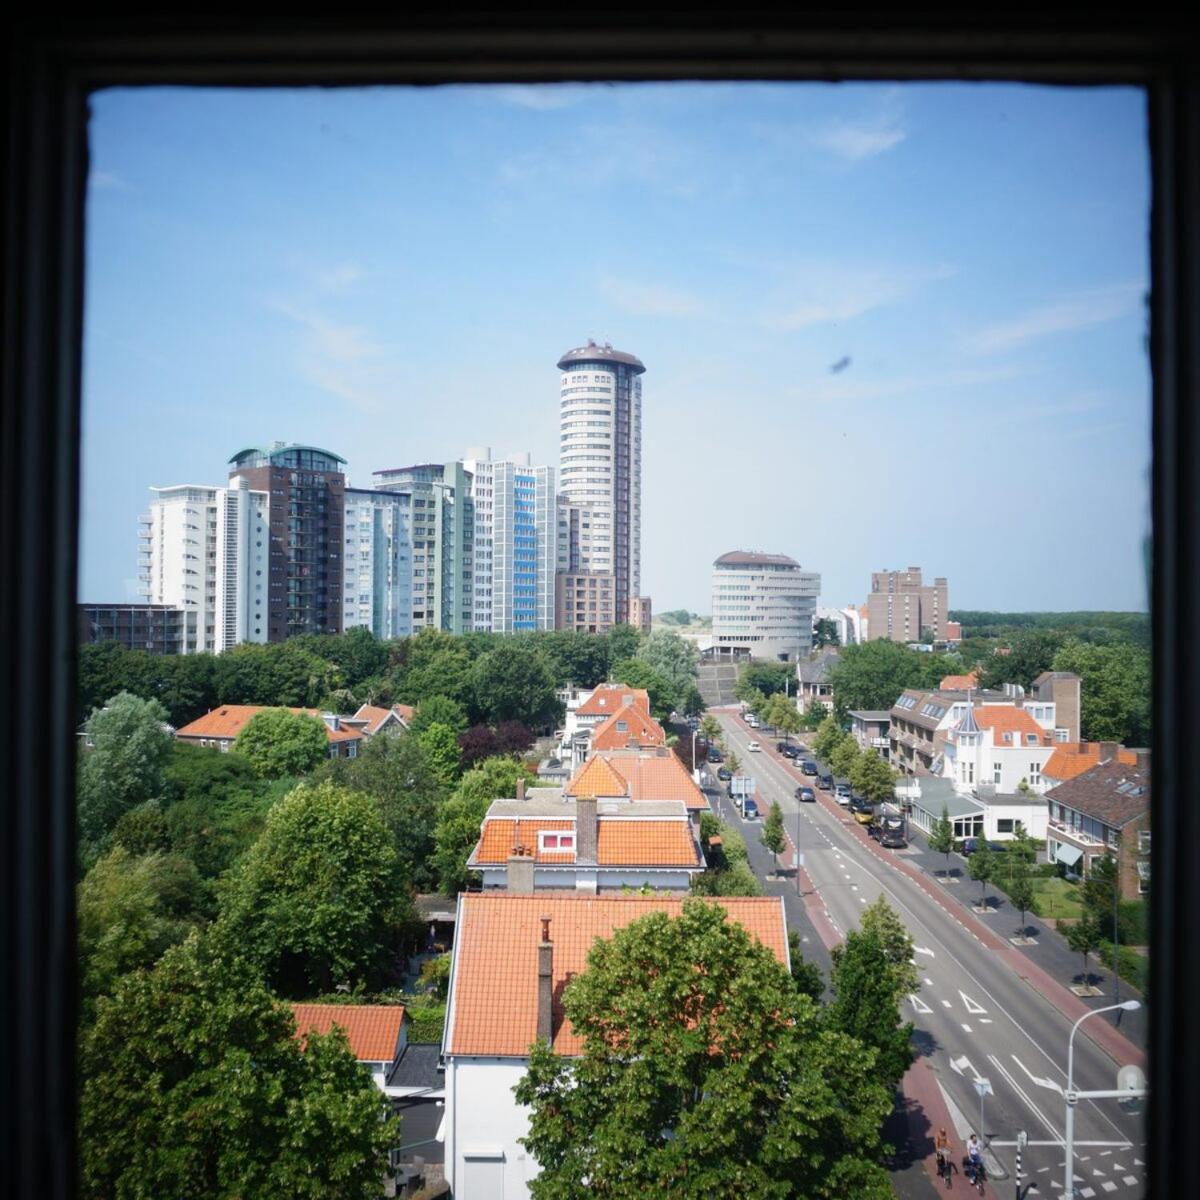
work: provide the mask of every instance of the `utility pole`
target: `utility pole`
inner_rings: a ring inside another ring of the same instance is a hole
[[[1027,1133],[1024,1131],[1019,1131],[1017,1138],[1017,1144],[1015,1160],[1015,1200],[1021,1200],[1021,1185],[1022,1173],[1021,1158],[1022,1152],[1027,1144]]]

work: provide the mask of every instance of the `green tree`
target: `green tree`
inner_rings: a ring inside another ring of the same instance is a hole
[[[644,636],[635,628],[626,624],[620,624],[613,627],[607,636],[608,650],[610,663],[614,664],[621,663],[636,657]]]
[[[858,757],[851,768],[850,779],[852,788],[874,804],[894,800],[895,772],[880,756],[871,751],[864,751]]]
[[[78,782],[79,834],[88,842],[98,845],[126,812],[163,794],[166,765],[170,758],[174,739],[163,727],[167,713],[159,702],[121,692],[110,699],[104,708],[94,711],[87,723],[87,740],[92,746],[82,752]]]
[[[913,963],[914,945],[911,936],[896,912],[888,903],[885,896],[881,895],[862,912],[860,930],[876,937],[893,979],[894,989],[899,996],[915,992],[918,986],[918,971]]]
[[[124,813],[113,828],[109,843],[114,847],[122,847],[131,855],[138,856],[169,851],[171,844],[170,834],[162,804],[159,800],[150,800]]]
[[[1082,734],[1085,739],[1095,741],[1115,741],[1128,745],[1147,746],[1151,739],[1151,667],[1149,651],[1129,644],[1089,645],[1076,639],[1065,642],[1053,657],[1053,670],[1074,672],[1081,677]]]
[[[762,829],[760,837],[761,844],[773,855],[777,875],[779,866],[778,859],[779,854],[783,852],[787,844],[784,829],[782,812],[778,803],[773,801]]]
[[[1064,641],[1064,635],[1058,631],[1030,629],[1013,638],[1006,654],[994,653],[985,661],[980,681],[982,687],[999,688],[1005,683],[1017,683],[1028,689],[1037,676],[1051,667]]]
[[[910,650],[901,644],[884,638],[845,647],[829,673],[838,712],[842,716],[852,710],[889,710],[906,688],[922,685],[926,660],[938,657]]]
[[[771,714],[771,722],[785,737],[785,741],[790,741],[790,736],[800,732],[803,723],[801,716],[793,700],[776,695],[775,699],[776,703],[774,710]]]
[[[84,1023],[91,1017],[98,996],[111,994],[120,977],[134,969],[152,966],[167,948],[183,940],[199,923],[199,910],[203,902],[203,884],[192,862],[179,856],[160,852],[137,856],[118,845],[95,863],[78,888],[77,913],[78,943]]]
[[[1090,915],[1086,914],[1068,927],[1065,934],[1068,945],[1074,951],[1081,954],[1083,962],[1083,971],[1082,982],[1085,987],[1090,985],[1089,957],[1098,948],[1100,941],[1100,930],[1095,920]]]
[[[981,887],[980,907],[986,907],[986,886],[994,877],[997,866],[996,857],[986,846],[983,839],[979,839],[975,850],[968,860],[968,871],[972,879],[980,883]]]
[[[170,1196],[178,1200],[279,1195],[310,1200],[374,1200],[379,1194],[388,1148],[399,1143],[398,1128],[377,1088],[355,1059],[340,1031],[310,1038],[302,1049],[290,1011],[273,997],[250,967],[212,956],[197,937],[167,951],[154,971],[126,974],[113,997],[100,1000],[95,1025],[84,1033],[81,1046],[82,1091],[79,1124],[83,1192],[94,1197]]]
[[[452,786],[460,775],[461,752],[457,737],[451,729],[441,724],[432,724],[417,736],[429,767],[435,777],[441,781],[443,785]]]
[[[696,716],[705,711],[705,703],[703,697],[695,683],[687,683],[680,690],[677,702],[677,710],[689,716]]]
[[[871,929],[849,930],[844,943],[832,950],[831,986],[835,997],[826,1009],[829,1028],[847,1035],[875,1051],[874,1075],[892,1094],[912,1062],[913,1052],[910,1042],[913,1025],[900,1023],[900,1004],[905,993],[900,989],[897,975],[878,931]]]
[[[750,897],[762,895],[762,886],[746,861],[736,860],[722,864],[692,877],[690,888],[693,894],[720,897]]]
[[[946,860],[945,876],[949,876],[949,855],[954,850],[955,842],[953,825],[949,817],[947,805],[944,804],[942,815],[934,824],[927,837],[927,842],[929,849],[936,853],[944,853]]]
[[[748,701],[751,693],[758,692],[768,696],[784,692],[790,681],[794,680],[795,667],[788,663],[750,662],[741,667],[735,687],[735,696],[739,699]]]
[[[376,977],[399,927],[412,911],[398,887],[398,864],[390,833],[371,798],[326,782],[299,787],[271,808],[261,837],[235,867],[223,896],[218,928],[222,944],[232,953],[247,955],[260,967],[267,981],[284,995],[300,995],[331,991],[336,984]]]
[[[840,641],[837,624],[832,618],[819,618],[814,622],[813,631],[813,642],[814,648],[820,648],[828,646],[840,646]]]
[[[829,757],[830,767],[836,777],[851,778],[861,756],[861,751],[856,741],[850,735],[844,735],[837,744]]]
[[[586,970],[566,986],[563,1011],[583,1044],[580,1056],[567,1059],[539,1042],[531,1050],[528,1072],[514,1090],[518,1102],[530,1108],[529,1134],[521,1141],[542,1168],[529,1187],[534,1200],[565,1200],[569,1197],[645,1195],[704,1197],[730,1193],[767,1197],[855,1198],[882,1200],[892,1194],[886,1174],[878,1164],[880,1128],[893,1100],[875,1077],[870,1056],[855,1040],[823,1027],[818,1011],[772,954],[710,902],[690,899],[677,919],[653,912],[592,945]]]
[[[627,686],[646,690],[649,697],[652,715],[659,721],[667,720],[676,707],[677,697],[674,687],[668,680],[638,658],[616,662],[612,670],[613,681]]]
[[[415,736],[376,736],[369,739],[355,759],[331,759],[317,772],[316,781],[328,779],[336,785],[366,794],[371,797],[390,832],[402,883],[413,891],[426,892],[436,888],[436,875],[429,861],[434,849],[434,834],[440,809],[447,795],[447,787],[431,763],[421,739]]]
[[[480,657],[472,669],[472,683],[476,707],[484,719],[494,724],[515,719],[535,729],[557,720],[562,713],[562,706],[556,695],[553,675],[541,656],[530,648],[509,643],[502,644]]]
[[[337,666],[290,640],[282,643],[270,644],[243,643],[217,656],[214,662],[214,685],[219,704],[275,705],[291,707],[315,707],[326,696],[342,688],[344,680]]]
[[[401,702],[418,705],[434,696],[446,696],[469,708],[474,704],[474,692],[471,657],[463,639],[431,627],[424,627],[413,637],[406,640],[403,650],[405,661],[396,674],[396,692]]]
[[[1082,904],[1084,911],[1094,922],[1100,938],[1112,941],[1116,906],[1115,901],[1119,885],[1116,859],[1108,854],[1094,859],[1082,886]]]
[[[1040,844],[1037,840],[1030,836],[1022,822],[1017,820],[1012,838],[1006,845],[1005,856],[1005,874],[1008,879],[1014,878],[1018,870],[1031,868],[1036,862],[1038,849]]]
[[[456,737],[467,730],[468,724],[467,714],[463,706],[448,696],[434,695],[422,701],[409,724],[409,732],[420,734],[436,723],[449,728]]]
[[[316,717],[282,708],[267,708],[255,714],[242,729],[234,744],[234,749],[250,763],[260,778],[268,779],[306,774],[320,764],[328,756],[329,742],[325,723]]]
[[[829,715],[828,711],[814,695],[803,714],[803,728],[809,730],[817,730]]]
[[[828,762],[835,749],[847,735],[843,731],[834,716],[830,714],[823,719],[812,741],[813,752],[824,762]]]
[[[817,1006],[823,1003],[825,991],[825,981],[819,967],[809,959],[804,958],[802,951],[799,931],[793,929],[788,932],[789,946],[789,954],[792,978],[798,991],[809,998]]]
[[[1013,907],[1019,910],[1021,915],[1021,923],[1017,936],[1024,937],[1026,933],[1026,914],[1034,905],[1034,892],[1033,885],[1026,868],[1022,864],[1007,884],[1007,891],[1009,900]]]
[[[608,638],[573,630],[554,630],[537,634],[539,648],[552,673],[556,687],[572,683],[584,687],[592,687],[606,679],[612,662]]]
[[[726,757],[725,765],[732,776],[737,776],[741,774],[742,764],[736,753],[730,752]]]
[[[709,746],[716,745],[721,737],[721,727],[716,718],[707,714],[700,722],[698,729],[701,736]]]
[[[652,633],[641,642],[636,655],[637,660],[643,662],[669,682],[677,696],[681,696],[688,687],[694,684],[697,677],[698,652],[694,643],[671,630],[661,630]]]
[[[441,807],[434,836],[435,848],[430,864],[437,877],[440,890],[449,896],[465,890],[472,880],[472,873],[467,870],[466,862],[479,839],[483,819],[493,799],[515,797],[517,781],[523,778],[528,784],[536,778],[530,770],[512,757],[502,756],[485,760],[464,775],[457,790]]]

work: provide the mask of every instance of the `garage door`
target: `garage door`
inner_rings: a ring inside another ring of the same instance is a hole
[[[504,1188],[504,1163],[502,1159],[492,1158],[465,1158],[464,1163],[464,1176],[463,1187],[459,1195],[459,1200],[503,1200]]]

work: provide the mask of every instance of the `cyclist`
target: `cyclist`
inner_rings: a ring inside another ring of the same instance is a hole
[[[935,1150],[937,1166],[937,1173],[939,1177],[946,1176],[947,1186],[950,1186],[950,1174],[951,1164],[949,1155],[950,1143],[946,1130],[941,1127],[935,1139]]]
[[[976,1134],[972,1132],[967,1143],[967,1156],[970,1176],[973,1183],[980,1172],[982,1167],[981,1144]]]

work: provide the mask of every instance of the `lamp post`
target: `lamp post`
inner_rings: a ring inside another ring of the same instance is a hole
[[[1113,1010],[1134,1011],[1141,1007],[1138,1000],[1129,1000],[1124,1002],[1096,1009],[1086,1013],[1074,1023],[1069,1037],[1068,1052],[1067,1086],[1065,1096],[1066,1105],[1065,1124],[1065,1167],[1064,1196],[1069,1198],[1075,1195],[1073,1180],[1074,1127],[1075,1108],[1081,1095],[1075,1091],[1073,1077],[1073,1044],[1075,1035],[1082,1022],[1091,1017]],[[1083,1092],[1084,1098],[1092,1094]]]

